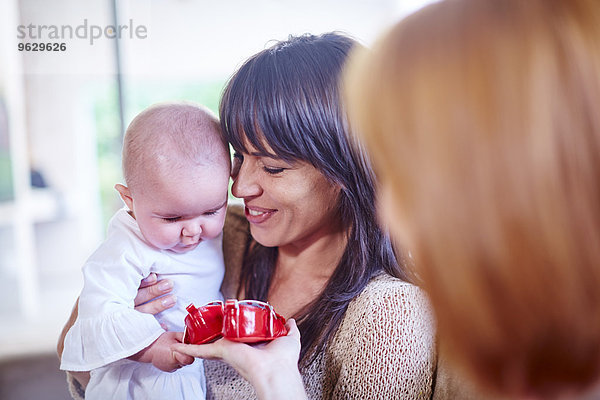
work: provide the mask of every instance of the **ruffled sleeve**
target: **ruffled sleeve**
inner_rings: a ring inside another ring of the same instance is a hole
[[[420,288],[386,276],[373,279],[366,289],[350,304],[331,349],[337,361],[329,365],[328,379],[326,390],[333,399],[389,399],[393,398],[414,399],[429,399],[431,395],[436,356],[435,347],[435,326],[427,298]]]
[[[74,371],[88,371],[135,354],[155,341],[164,331],[154,316],[134,310],[134,301],[141,279],[149,274],[152,264],[158,262],[155,255],[145,255],[146,250],[131,235],[113,230],[107,239],[83,266],[84,286],[79,301],[79,312],[77,320],[66,335],[63,356],[60,369]]]
[[[164,331],[153,315],[141,313],[131,309],[125,309],[122,311],[90,318],[80,318],[69,331],[65,340],[66,344],[61,363],[61,369],[72,371],[88,371],[132,355],[147,347],[157,339]]]

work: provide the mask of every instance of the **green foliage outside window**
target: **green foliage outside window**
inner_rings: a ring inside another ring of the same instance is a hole
[[[121,163],[121,156],[122,140],[119,122],[118,93],[116,84],[109,87],[105,86],[97,91],[94,109],[97,137],[98,161],[101,200],[103,219],[105,223],[122,204],[114,188],[115,183],[122,182]],[[159,102],[185,100],[205,105],[218,115],[218,104],[225,81],[224,79],[204,82],[181,82],[126,80],[124,86],[125,118],[125,126],[141,111],[150,105]]]

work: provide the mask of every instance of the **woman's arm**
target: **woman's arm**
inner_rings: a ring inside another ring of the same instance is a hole
[[[307,398],[299,371],[298,364],[300,349],[300,334],[294,320],[290,319],[287,323],[288,335],[274,340],[266,344],[252,345],[221,339],[213,343],[200,345],[177,344],[173,346],[174,351],[205,359],[215,359],[223,361],[230,365],[245,379],[253,386],[256,392],[258,399],[263,400],[280,399],[303,400]]]

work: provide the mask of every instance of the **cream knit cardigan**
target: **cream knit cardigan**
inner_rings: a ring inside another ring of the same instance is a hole
[[[301,370],[307,394],[312,399],[429,399],[432,393],[433,377],[436,360],[434,322],[427,299],[422,289],[382,273],[370,281],[363,292],[350,303],[340,326],[325,351],[318,356],[315,361]],[[241,209],[230,207],[224,235],[224,251],[227,270],[222,289],[226,297],[236,297],[239,272],[244,251],[250,239],[247,222]],[[253,387],[225,363],[206,360],[207,399],[253,399],[255,395]]]

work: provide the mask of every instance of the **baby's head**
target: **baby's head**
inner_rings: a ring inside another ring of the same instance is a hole
[[[135,117],[126,131],[123,149],[123,170],[126,186],[119,184],[115,186],[136,220],[145,239],[156,248],[181,253],[194,249],[200,241],[214,238],[221,232],[226,212],[230,166],[230,159],[227,142],[221,133],[218,120],[208,109],[188,103],[161,103],[148,108]]]

